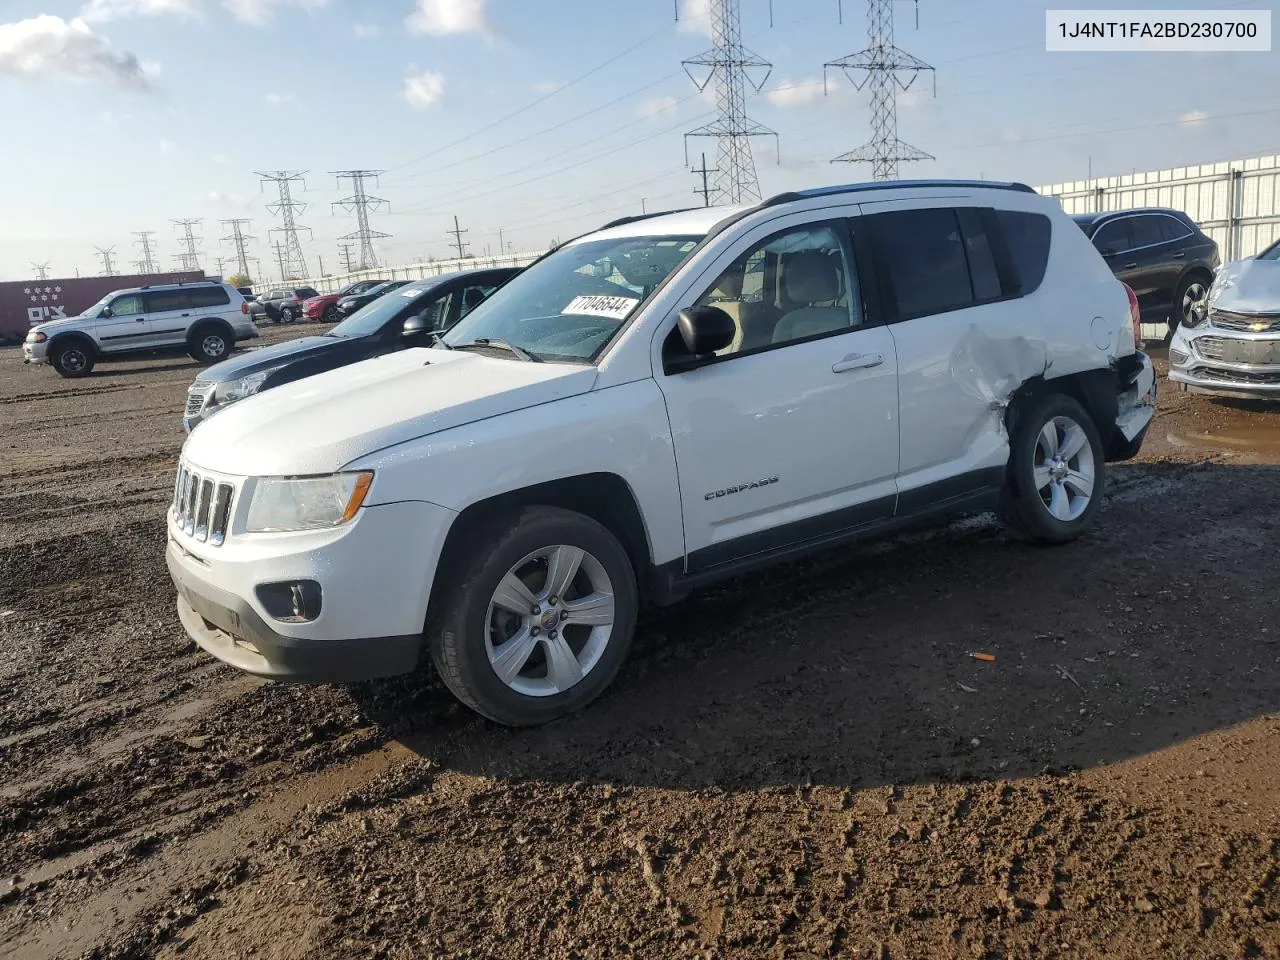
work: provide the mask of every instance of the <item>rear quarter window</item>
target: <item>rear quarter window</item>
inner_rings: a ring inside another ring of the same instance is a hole
[[[194,308],[226,305],[230,303],[230,299],[225,289],[218,287],[211,287],[207,288],[194,288],[186,292],[189,305]]]
[[[1018,211],[996,210],[996,218],[1003,231],[1006,245],[1019,282],[1021,296],[1033,293],[1042,283],[1046,270],[1050,247],[1052,228],[1052,222],[1046,215]]]

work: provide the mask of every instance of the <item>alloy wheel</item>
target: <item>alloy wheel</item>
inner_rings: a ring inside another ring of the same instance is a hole
[[[1035,487],[1050,515],[1061,522],[1070,522],[1080,517],[1088,507],[1092,498],[1097,474],[1093,451],[1086,433],[1082,426],[1067,416],[1057,416],[1045,423],[1037,437],[1033,465]]]

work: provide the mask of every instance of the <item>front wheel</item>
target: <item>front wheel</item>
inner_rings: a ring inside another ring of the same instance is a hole
[[[452,692],[465,704],[490,719],[513,727],[544,723],[582,708],[596,698],[616,676],[630,645],[639,608],[634,570],[625,549],[604,526],[581,514],[553,507],[530,507],[490,523],[468,539],[464,555],[447,565],[455,574],[441,592],[429,618],[427,642],[438,673]]]
[[[323,321],[331,324],[335,324],[340,320],[340,316],[335,305],[331,305],[324,310]]]
[[[69,343],[56,346],[50,356],[51,364],[58,373],[65,378],[79,378],[91,374],[95,364],[95,358],[93,350],[79,340],[74,340]]]
[[[281,311],[281,316],[282,322],[291,324],[294,323],[297,317],[297,313],[291,308],[283,308]]]
[[[1091,417],[1075,399],[1062,394],[1051,394],[1018,414],[1011,443],[1011,453],[1001,512],[1009,528],[1029,541],[1060,544],[1077,538],[1088,526],[1099,508],[1103,486],[1105,462],[1101,441]]]

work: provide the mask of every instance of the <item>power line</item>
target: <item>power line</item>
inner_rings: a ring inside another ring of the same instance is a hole
[[[47,262],[40,264],[31,261],[30,265],[36,270],[38,280],[47,280],[50,267],[50,263]]]
[[[231,242],[234,247],[238,273],[246,277],[252,277],[249,267],[250,260],[257,262],[257,258],[247,255],[247,241],[256,239],[243,232],[245,226],[249,224],[251,220],[244,218],[221,220],[223,225],[232,227],[232,235],[221,238],[222,242]]]
[[[683,62],[684,70],[701,92],[714,82],[718,116],[715,120],[686,133],[686,164],[688,137],[712,137],[717,140],[716,187],[717,198],[730,204],[762,199],[750,142],[752,137],[773,136],[777,142],[776,132],[748,118],[746,110],[746,90],[749,84],[758,93],[768,78],[772,64],[742,46],[739,0],[709,0],[714,50]],[[692,68],[706,68],[706,74],[700,81]],[[752,70],[763,73],[758,80],[752,79]]]
[[[931,155],[899,139],[897,135],[896,104],[896,87],[904,91],[910,87],[921,71],[933,72],[934,68],[922,60],[898,48],[894,43],[894,0],[868,0],[868,26],[869,46],[858,53],[824,64],[824,87],[828,68],[839,68],[858,90],[870,85],[872,102],[872,138],[867,144],[834,158],[833,162],[868,162],[872,164],[872,179],[877,180],[897,178],[899,162],[932,159]],[[849,71],[861,71],[866,74],[858,81]],[[904,82],[902,75],[910,76]]]
[[[183,229],[184,233],[182,240],[186,250],[175,257],[184,271],[197,271],[201,270],[198,258],[197,244],[202,241],[194,235],[193,228],[201,223],[202,219],[181,219],[171,220],[172,224]]]
[[[153,274],[158,272],[155,259],[155,251],[151,239],[154,235],[155,231],[136,231],[132,234],[139,238],[134,244],[141,249],[141,258],[134,262],[140,273]]]
[[[283,249],[285,260],[281,262],[282,276],[289,271],[300,277],[307,277],[307,269],[298,234],[303,230],[310,232],[310,228],[297,224],[295,217],[306,209],[306,203],[293,200],[290,187],[295,182],[302,183],[305,191],[304,171],[279,170],[272,172],[258,172],[262,183],[273,182],[278,189],[279,199],[267,205],[268,210],[279,215],[282,227],[270,229],[269,233],[282,233],[284,237],[283,245],[278,245],[277,259],[280,255],[279,249]]]
[[[708,175],[712,173],[718,172],[717,168],[712,168],[708,169],[706,163],[706,157],[705,152],[701,154],[701,167],[693,168],[692,173],[701,175],[702,187],[693,189],[694,194],[703,196],[705,206],[709,207],[711,204],[711,195],[712,191],[709,186]]]
[[[101,276],[116,276],[112,259],[115,249],[114,247],[106,248],[95,247],[96,254],[102,258],[103,268]]]
[[[461,259],[466,255],[464,249],[464,243],[462,239],[463,234],[469,233],[469,230],[460,228],[458,218],[455,214],[454,218],[455,228],[450,231],[445,232],[455,237],[454,241],[458,254],[458,258]]]
[[[340,185],[343,180],[350,180],[352,185],[352,195],[331,204],[356,214],[357,230],[338,238],[344,240],[359,240],[359,269],[376,268],[378,263],[373,244],[374,238],[388,238],[390,234],[372,230],[369,221],[369,210],[388,207],[388,202],[384,199],[368,195],[365,186],[367,179],[376,181],[382,171],[374,170],[333,171]]]

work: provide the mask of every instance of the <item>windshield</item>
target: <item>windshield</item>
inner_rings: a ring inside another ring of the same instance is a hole
[[[701,238],[696,236],[663,236],[590,240],[561,248],[512,278],[464,318],[442,340],[452,347],[480,340],[502,340],[541,358],[577,361],[592,361],[634,310],[686,257]]]
[[[79,315],[85,317],[96,317],[100,312],[116,294],[118,292],[114,291],[105,296],[97,302],[81,311]]]
[[[408,285],[388,295],[374,300],[354,313],[329,331],[327,335],[346,338],[354,338],[372,335],[380,331],[384,325],[407,307],[414,305],[414,301],[438,285],[434,282],[421,282]]]

